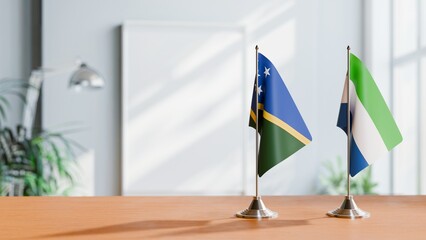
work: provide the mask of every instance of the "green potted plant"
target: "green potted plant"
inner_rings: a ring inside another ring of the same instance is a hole
[[[58,131],[54,132],[48,131],[41,131],[33,136],[27,136],[26,132],[28,130],[19,124],[14,131],[8,127],[4,126],[4,121],[7,117],[7,111],[10,107],[8,95],[16,96],[25,103],[25,91],[32,86],[24,82],[15,80],[2,80],[0,83],[0,195],[5,196],[30,196],[53,195],[67,195],[73,187],[75,183],[75,175],[73,172],[76,166],[74,149],[82,147],[64,135],[71,130]]]
[[[347,170],[343,163],[342,159],[338,156],[336,161],[328,161],[324,163],[323,173],[320,177],[321,186],[318,192],[321,194],[341,195],[345,195],[347,190],[346,182],[347,180]],[[375,189],[378,184],[373,181],[371,167],[369,167],[361,172],[351,179],[350,185],[351,189],[351,193],[357,195],[363,195],[376,194]]]

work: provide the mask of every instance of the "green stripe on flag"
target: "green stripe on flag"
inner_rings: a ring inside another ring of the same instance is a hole
[[[300,149],[305,146],[305,145],[290,134],[274,124],[263,118],[263,123],[261,143],[259,154],[259,164],[258,173],[260,177],[270,169]]]
[[[402,136],[385,101],[371,75],[360,59],[358,59],[354,54],[350,54],[350,78],[355,86],[356,94],[367,111],[381,136],[388,150],[390,150],[402,141]]]

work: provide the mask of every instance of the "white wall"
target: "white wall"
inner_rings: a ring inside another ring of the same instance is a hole
[[[91,150],[95,158],[94,175],[95,195],[114,195],[120,193],[120,85],[121,77],[120,62],[120,25],[126,20],[183,21],[218,22],[245,25],[250,34],[249,46],[260,45],[263,53],[269,57],[279,69],[313,136],[313,142],[290,159],[274,168],[261,179],[261,194],[313,194],[317,184],[321,161],[335,158],[337,154],[343,157],[345,152],[345,134],[335,126],[346,67],[346,47],[349,43],[354,51],[362,57],[362,1],[317,0],[249,1],[207,1],[185,0],[178,1],[96,0],[44,0],[43,5],[43,65],[48,66],[56,66],[74,62],[75,57],[80,56],[102,73],[106,80],[106,87],[100,92],[83,92],[78,95],[67,90],[67,76],[58,77],[45,82],[43,100],[43,125],[47,127],[71,121],[79,121],[88,126],[88,130],[75,135],[75,139]],[[253,149],[253,132],[250,133],[249,149]],[[248,62],[250,71],[254,62],[249,58]],[[248,156],[254,157],[251,151]]]
[[[6,78],[21,79],[28,79],[31,69],[31,49],[30,0],[1,0],[0,3],[0,79]],[[11,108],[8,112],[7,126],[15,128],[15,125],[21,121],[22,109],[22,103],[16,98],[11,97],[10,99],[12,103]]]

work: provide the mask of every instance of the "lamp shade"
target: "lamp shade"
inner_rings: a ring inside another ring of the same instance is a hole
[[[100,74],[93,69],[88,66],[84,63],[82,63],[76,71],[71,76],[69,84],[70,88],[79,89],[83,88],[94,89],[99,89],[103,87],[105,83],[104,84],[104,80],[100,75]]]

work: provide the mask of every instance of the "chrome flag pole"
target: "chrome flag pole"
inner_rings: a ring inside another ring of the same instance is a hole
[[[347,114],[347,194],[343,202],[340,207],[334,210],[327,212],[327,215],[332,217],[347,218],[355,219],[356,218],[367,218],[371,215],[369,213],[364,211],[357,207],[352,195],[350,193],[350,174],[351,152],[351,141],[352,137],[351,126],[351,119],[350,84],[350,45],[347,48],[347,76],[346,80]]]
[[[247,209],[244,210],[237,213],[236,216],[242,218],[255,218],[259,219],[264,218],[274,218],[278,216],[278,214],[268,209],[263,202],[259,194],[259,176],[258,172],[259,166],[259,125],[259,121],[258,97],[259,97],[258,90],[258,50],[259,48],[257,44],[255,48],[256,52],[256,63],[255,86],[255,90],[256,98],[255,105],[256,122],[255,120],[256,128],[256,145],[255,143],[256,151],[256,176],[256,192],[250,205]]]

